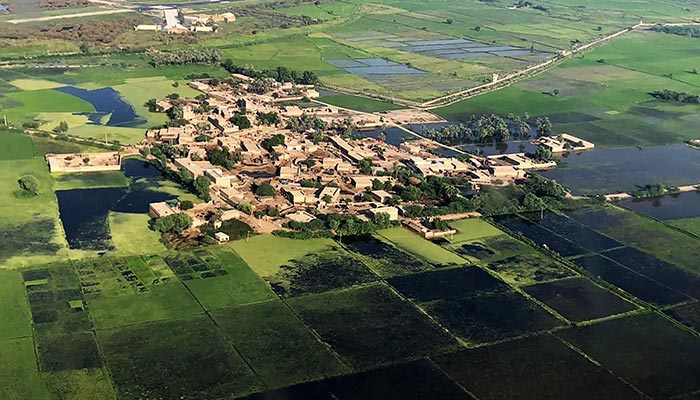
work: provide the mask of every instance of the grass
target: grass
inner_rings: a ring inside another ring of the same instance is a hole
[[[96,329],[108,329],[148,322],[185,318],[202,313],[201,309],[196,302],[181,283],[177,282],[153,286],[148,292],[113,296],[91,296],[88,300],[88,305],[90,309],[90,314]]]
[[[700,217],[694,217],[692,218],[685,218],[668,221],[666,221],[666,224],[678,228],[695,235],[700,237]]]
[[[602,147],[666,145],[694,137],[692,119],[698,107],[666,102],[657,102],[648,93],[655,90],[666,89],[692,93],[698,93],[700,78],[692,73],[695,43],[692,38],[645,32],[634,32],[617,39],[582,56],[571,59],[537,77],[500,90],[456,103],[435,111],[448,120],[466,120],[471,114],[494,113],[502,115],[527,113],[531,116],[548,115],[553,122],[555,132],[567,132],[592,141]],[[560,93],[557,97],[550,94],[556,88]]]
[[[148,224],[150,216],[146,214],[137,214],[114,212],[110,212],[108,220],[111,237],[115,247],[115,253],[127,255],[150,254],[160,254],[166,250],[165,246],[160,242],[160,235],[156,232],[149,229]]]
[[[350,95],[340,94],[320,97],[318,100],[336,106],[364,112],[380,112],[401,109],[404,107],[398,105],[383,101]]]
[[[0,129],[0,161],[16,160],[32,158],[34,155],[32,140],[29,136],[18,133],[7,131]]]
[[[228,275],[203,279],[194,279],[183,282],[203,306],[206,310],[213,310],[237,306],[269,300],[275,297],[267,284],[255,274],[239,256],[229,251],[215,251],[215,256],[228,272]]]
[[[54,190],[90,189],[98,188],[119,187],[127,187],[129,182],[125,175],[120,171],[107,171],[103,172],[75,173],[56,173],[52,174]]]
[[[54,398],[63,399],[71,399],[82,400],[95,399],[116,400],[116,394],[110,378],[109,373],[106,368],[94,368],[92,369],[70,370],[41,374],[44,380],[48,389]]]
[[[432,263],[437,264],[455,264],[459,265],[468,264],[467,260],[431,242],[420,237],[414,233],[404,228],[398,227],[379,231],[378,235],[406,251],[423,258]]]
[[[31,319],[28,305],[21,277],[17,272],[13,271],[0,270],[0,292],[3,296],[3,300],[0,304],[0,340],[4,340],[14,338],[31,336]]]
[[[448,223],[452,228],[458,230],[458,233],[448,238],[452,244],[482,238],[496,236],[504,233],[500,230],[487,222],[480,219],[461,219],[463,220],[451,221]]]
[[[271,276],[279,271],[279,267],[287,263],[293,259],[300,258],[308,254],[320,252],[336,244],[331,239],[321,239],[297,240],[269,235],[259,235],[246,240],[242,240],[231,242],[227,245],[236,251],[250,267],[254,272],[263,277]]]
[[[33,341],[31,338],[20,338],[22,339],[4,340],[0,340],[0,357],[3,361],[0,365],[0,398],[11,400],[18,400],[31,399],[42,400],[51,398],[44,385],[38,372],[37,367]]]
[[[9,82],[12,85],[23,91],[44,90],[55,89],[64,86],[64,85],[58,82],[48,80],[44,79],[16,79]]]

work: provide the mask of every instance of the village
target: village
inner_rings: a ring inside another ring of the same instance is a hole
[[[414,133],[397,146],[387,143],[384,132],[389,127],[400,127],[401,123],[429,120],[425,112],[416,111],[413,118],[405,112],[363,113],[312,101],[320,95],[314,86],[277,82],[268,78],[256,79],[234,73],[229,80],[203,79],[193,81],[188,84],[202,94],[193,99],[171,98],[153,100],[149,106],[155,111],[167,113],[172,121],[165,127],[148,130],[139,146],[141,155],[154,160],[161,159],[161,164],[171,175],[204,182],[207,201],[187,210],[170,201],[150,204],[150,215],[155,219],[186,212],[192,219],[192,230],[207,224],[214,215],[218,226],[228,219],[240,219],[262,234],[286,229],[290,222],[309,223],[322,214],[353,215],[364,221],[375,221],[379,218],[400,222],[425,238],[436,238],[454,233],[405,216],[405,207],[421,201],[404,201],[395,191],[397,169],[405,168],[422,177],[436,176],[457,178],[469,184],[471,190],[478,191],[484,185],[505,186],[526,180],[530,171],[554,168],[557,164],[550,159],[543,160],[525,153],[482,156],[468,155]],[[110,155],[76,154],[50,154],[47,161],[52,172],[80,172],[118,169],[122,158],[117,152]],[[593,149],[593,144],[572,136],[564,135],[539,137],[535,142],[550,153]],[[366,130],[381,131],[377,138],[364,136]],[[435,149],[452,150],[455,157],[441,155]],[[218,231],[214,238],[219,241],[228,241],[228,236]],[[445,218],[463,218],[472,214],[459,213]]]

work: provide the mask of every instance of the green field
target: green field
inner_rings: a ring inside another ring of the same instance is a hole
[[[457,234],[449,237],[450,243],[457,243],[465,241],[470,241],[476,239],[504,234],[499,229],[488,223],[480,219],[461,219],[463,220],[451,221],[449,223],[450,227],[457,230]]]
[[[666,89],[697,94],[700,77],[692,72],[695,62],[695,39],[657,33],[634,32],[612,41],[582,56],[578,56],[543,74],[510,87],[470,99],[436,110],[439,115],[451,120],[464,120],[473,114],[487,113],[547,116],[552,120],[555,132],[566,132],[592,141],[600,147],[618,147],[664,145],[695,137],[694,128],[698,106],[655,100],[648,92]],[[555,89],[560,93],[556,96],[551,94]]]
[[[458,265],[467,264],[467,260],[431,242],[420,237],[410,230],[403,228],[392,228],[377,232],[380,237],[394,244],[398,247],[408,252],[423,258],[427,261],[439,265],[447,265],[454,264]]]
[[[160,242],[160,237],[158,233],[149,229],[148,226],[149,216],[145,214],[134,214],[128,213],[110,212],[108,222],[112,240],[116,249],[115,253],[121,255],[160,254],[166,250],[165,246]]]

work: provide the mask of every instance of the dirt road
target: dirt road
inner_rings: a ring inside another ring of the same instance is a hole
[[[124,13],[132,12],[132,10],[126,9],[117,9],[113,10],[109,10],[78,13],[59,15],[50,16],[33,18],[19,19],[8,20],[7,22],[13,24],[18,24],[34,22],[38,22],[56,20],[74,18],[105,15]]]

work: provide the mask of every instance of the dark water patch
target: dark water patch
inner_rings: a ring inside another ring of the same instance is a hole
[[[689,300],[690,298],[668,287],[664,286],[657,282],[647,278],[605,257],[596,254],[572,260],[574,263],[583,268],[593,276],[603,280],[646,302],[659,306],[663,306],[675,304]]]
[[[494,293],[498,293],[510,290],[507,285],[478,267],[465,267],[397,277],[388,279],[389,283],[403,295],[415,301],[422,302],[451,299],[466,296],[479,296]]]
[[[620,202],[622,206],[639,213],[660,220],[670,220],[687,218],[700,217],[700,193],[699,191],[681,193],[677,195],[670,195],[659,197],[643,199],[627,200]]]
[[[564,278],[572,276],[575,274],[568,268],[553,260],[536,253],[513,256],[487,264],[486,268],[517,284],[526,284]]]
[[[381,400],[390,399],[413,400],[438,399],[445,400],[468,400],[473,398],[458,386],[448,377],[425,359],[413,362],[380,368],[373,370],[325,380],[320,382],[308,383],[245,397],[244,400],[288,400],[293,399],[316,400]]]
[[[605,256],[615,261],[640,274],[687,295],[700,299],[700,277],[680,269],[674,266],[633,248],[627,247],[619,249],[613,250],[604,253]]]
[[[511,141],[509,142],[494,142],[478,144],[463,145],[459,146],[459,149],[470,153],[487,156],[504,154],[525,153],[534,153],[536,146],[529,141]]]
[[[653,313],[649,314],[605,321],[600,323],[559,331],[556,335],[573,344],[615,374],[653,398],[668,398],[700,389],[700,368],[696,367],[700,354],[700,343],[694,335],[677,328],[668,321]]]
[[[62,190],[56,192],[61,220],[70,249],[99,250],[105,250],[113,248],[111,244],[111,237],[107,221],[108,213],[126,193],[128,189],[118,188],[101,188],[97,189]]]
[[[109,188],[62,190],[55,192],[58,200],[60,217],[70,249],[97,250],[108,250],[112,248],[111,237],[107,220],[110,211],[133,213],[148,213],[150,203],[170,200],[177,197],[170,194],[153,190],[151,185],[160,172],[143,161],[138,159],[126,159],[123,163],[123,171],[133,180],[129,188]],[[142,182],[142,177],[148,178]]]
[[[356,369],[365,368],[408,359],[427,356],[457,348],[457,342],[446,334],[412,306],[401,299],[384,285],[372,286],[288,299],[287,302],[308,326],[316,331],[319,335],[347,364]]]
[[[697,332],[700,332],[700,303],[695,302],[691,304],[683,305],[665,310],[664,313],[670,316],[676,320],[689,327],[693,329]]]
[[[92,104],[96,112],[89,115],[90,121],[95,124],[99,124],[102,117],[111,113],[107,126],[115,126],[130,127],[139,125],[145,123],[145,119],[138,116],[132,106],[123,100],[119,92],[111,88],[104,88],[92,90],[88,90],[71,86],[68,86],[55,89],[61,92],[69,94],[84,100]]]
[[[343,288],[375,281],[376,277],[360,261],[343,251],[335,249],[316,254],[309,254],[300,259],[291,260],[288,264],[281,266],[279,271],[274,275],[265,278],[276,293],[284,297],[288,297],[314,293],[320,293],[334,289]]]
[[[481,400],[520,399],[556,400],[564,399],[579,400],[602,399],[631,399],[640,397],[636,391],[604,369],[592,363],[557,339],[548,334],[450,354],[432,358],[447,374]]]
[[[407,132],[401,129],[393,127],[390,127],[382,130],[382,128],[377,128],[370,130],[364,130],[359,132],[368,137],[379,138],[383,131],[385,136],[385,142],[389,144],[393,145],[397,147],[401,145],[407,138],[414,138],[416,137]]]
[[[132,400],[148,398],[157,399],[205,399],[237,397],[260,390],[261,387],[255,375],[208,318],[197,317],[189,320],[176,320],[137,325],[118,329],[98,331],[98,338],[117,390],[122,399]]]
[[[582,278],[574,278],[524,287],[525,292],[547,305],[570,321],[575,322],[586,321],[623,313],[637,309],[634,305],[609,291],[596,285],[588,279]]]
[[[599,251],[616,247],[621,247],[623,244],[599,233],[563,215],[552,213],[546,213],[542,214],[534,212],[532,213],[522,214],[528,219],[550,230],[560,236],[565,237],[579,246],[585,249],[593,251]]]
[[[347,249],[355,253],[370,259],[367,263],[373,270],[381,276],[389,277],[392,276],[410,274],[435,269],[432,265],[422,260],[391,245],[371,236],[364,236],[362,237],[343,237],[343,243]]]
[[[345,68],[346,71],[357,75],[417,75],[424,74],[425,72],[403,65],[387,65],[385,66],[377,66],[357,67],[353,67]]]
[[[490,295],[467,297],[432,302],[424,305],[427,312],[452,333],[472,344],[485,343],[517,336],[528,333],[533,333],[551,329],[561,324],[557,319],[535,303],[514,292],[504,292]]]
[[[648,184],[662,183],[667,186],[678,186],[697,183],[700,176],[700,157],[698,151],[682,145],[648,147],[641,149],[598,149],[582,153],[572,154],[563,159],[564,165],[552,170],[540,172],[543,176],[556,180],[575,194],[582,195],[601,194],[636,191]]]
[[[460,246],[455,250],[458,254],[465,256],[473,257],[481,260],[489,258],[497,253],[494,251],[483,245],[478,243],[468,243]]]
[[[510,216],[501,216],[494,218],[496,222],[502,225],[514,233],[519,233],[539,246],[544,247],[563,257],[568,257],[587,253],[584,249],[572,242],[530,221],[524,219],[518,216],[508,215]]]

